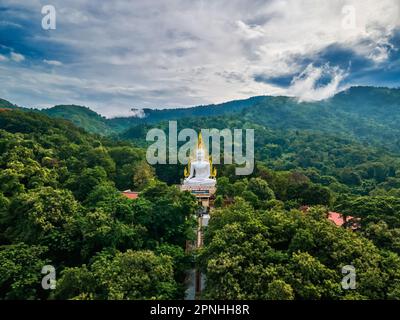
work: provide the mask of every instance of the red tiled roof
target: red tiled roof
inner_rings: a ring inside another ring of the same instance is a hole
[[[121,193],[127,197],[127,198],[132,199],[137,199],[139,196],[139,192],[132,191],[128,190],[124,191]]]
[[[341,213],[335,212],[328,212],[328,214],[327,219],[334,223],[337,226],[341,226],[352,219],[354,219],[354,222],[351,227],[352,229],[356,229],[358,227],[357,225],[359,221],[359,219],[355,219],[351,216],[348,216],[344,217]],[[303,205],[298,209],[304,212],[308,212],[310,208],[309,206],[305,205]]]
[[[351,219],[353,219],[353,217],[351,216],[344,217],[341,213],[333,212],[329,212],[328,215],[328,219],[334,223],[338,226],[342,226],[343,224]]]
[[[328,219],[334,223],[338,226],[342,226],[343,224],[348,223],[346,227],[352,229],[352,230],[356,230],[360,228],[360,224],[361,220],[360,218],[356,218],[351,216],[347,216],[344,218],[342,214],[334,212],[329,212]]]

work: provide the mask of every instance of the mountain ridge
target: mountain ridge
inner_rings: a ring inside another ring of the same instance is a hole
[[[397,125],[400,120],[400,89],[396,88],[361,86],[355,86],[347,89],[326,100],[310,102],[299,102],[296,98],[284,96],[256,96],[245,99],[229,101],[223,103],[171,109],[143,109],[145,117],[123,117],[107,118],[87,107],[76,105],[59,105],[45,109],[33,109],[21,108],[26,111],[31,110],[42,113],[54,118],[62,118],[68,120],[90,132],[105,135],[120,134],[133,127],[144,124],[151,126],[163,121],[208,117],[228,117],[238,115],[242,120],[269,127],[284,129],[306,129],[322,131],[339,131],[353,135],[380,136],[393,140],[400,134]],[[6,100],[0,100],[0,106],[14,108],[19,107]]]

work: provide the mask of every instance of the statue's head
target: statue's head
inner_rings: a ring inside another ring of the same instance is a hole
[[[202,149],[197,149],[196,154],[196,160],[199,161],[204,161],[205,157],[205,151]]]

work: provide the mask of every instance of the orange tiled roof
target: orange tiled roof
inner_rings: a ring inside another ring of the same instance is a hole
[[[333,212],[329,212],[328,215],[328,219],[334,223],[338,226],[341,226],[346,222],[351,219],[353,219],[353,217],[351,216],[344,217],[341,213]]]
[[[137,199],[139,196],[139,192],[132,191],[130,190],[125,190],[127,191],[123,191],[122,194],[126,196],[127,198],[132,199]]]

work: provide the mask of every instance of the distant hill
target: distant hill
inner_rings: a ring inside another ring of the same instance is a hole
[[[248,121],[268,127],[280,129],[307,130],[330,133],[355,138],[366,143],[372,143],[392,149],[400,150],[400,89],[396,89],[365,87],[353,87],[327,100],[316,102],[308,102],[298,103],[295,99],[284,97],[271,97],[247,110],[241,114],[242,121]]]
[[[261,102],[266,97],[252,97],[248,99],[232,101],[220,104],[215,104],[185,108],[167,109],[144,109],[144,117],[138,117],[134,116],[128,117],[119,117],[107,119],[89,108],[84,106],[72,105],[58,105],[48,109],[34,110],[47,115],[54,118],[62,118],[70,121],[89,132],[104,135],[123,132],[133,126],[144,123],[151,124],[166,120],[175,120],[189,117],[212,116],[235,113]],[[1,107],[1,101],[5,101],[3,108],[16,107],[6,100],[0,100],[0,109]]]
[[[13,104],[10,102],[6,100],[0,98],[0,108],[17,108],[18,106]]]
[[[214,104],[197,106],[185,108],[165,109],[143,109],[144,113],[144,117],[118,117],[110,119],[107,121],[112,128],[117,131],[121,131],[135,125],[144,123],[151,124],[166,120],[176,120],[191,117],[214,116],[235,113],[262,102],[262,101],[268,97],[262,96],[258,96],[245,99],[231,101],[219,104]]]
[[[208,112],[203,113],[201,107],[188,108],[184,110],[156,110],[151,113],[148,118],[135,120],[138,124],[122,133],[121,137],[136,139],[143,136],[143,132],[161,121],[182,119],[181,126],[186,127],[194,124],[200,127],[221,127],[228,121],[239,122],[238,126],[260,125],[267,128],[283,130],[307,130],[355,139],[362,143],[371,144],[394,151],[400,151],[400,89],[379,88],[371,87],[353,87],[326,100],[314,102],[298,102],[295,98],[264,96],[243,100],[238,103],[234,101],[220,105],[204,107]]]
[[[53,117],[66,119],[90,132],[103,135],[120,134],[124,137],[136,138],[142,135],[145,128],[153,126],[163,121],[184,119],[188,123],[187,119],[200,119],[196,122],[202,126],[204,116],[208,119],[220,117],[237,119],[243,124],[247,122],[275,129],[292,130],[310,130],[316,132],[322,132],[354,138],[364,143],[371,143],[394,150],[400,150],[400,89],[396,89],[369,87],[353,87],[326,100],[314,102],[298,102],[295,98],[285,97],[260,96],[218,104],[177,109],[144,109],[144,117],[120,117],[107,119],[86,107],[71,105],[61,105],[39,111]],[[0,100],[0,107],[16,107],[7,101]],[[197,121],[188,121],[192,123]]]
[[[107,123],[107,121],[104,117],[88,108],[83,106],[71,105],[58,105],[48,109],[42,109],[40,112],[54,118],[60,118],[68,120],[80,127],[83,128],[89,132],[104,135],[108,135],[112,133],[112,130]]]
[[[314,102],[303,102],[299,103],[296,99],[288,97],[257,96],[248,99],[232,101],[220,104],[176,109],[144,109],[144,117],[121,117],[106,119],[87,108],[74,106],[60,106],[42,111],[53,117],[56,116],[71,120],[75,124],[84,128],[88,131],[107,135],[113,133],[122,133],[136,126],[152,126],[163,121],[185,119],[195,119],[201,117],[234,117],[239,114],[238,118],[243,123],[248,122],[277,129],[306,130],[330,133],[352,137],[367,143],[381,144],[391,149],[400,150],[400,126],[400,89],[379,88],[371,87],[353,87],[326,100]]]

